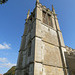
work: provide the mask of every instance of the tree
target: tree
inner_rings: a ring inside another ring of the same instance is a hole
[[[7,2],[9,0],[0,0],[0,4],[3,4]]]
[[[7,73],[3,74],[4,75],[15,75],[15,72],[16,66],[14,66],[10,69],[9,69]]]

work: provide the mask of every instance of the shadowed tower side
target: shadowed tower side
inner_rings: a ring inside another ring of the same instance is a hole
[[[61,30],[60,29],[57,17],[53,5],[52,6],[52,11],[48,8],[47,8],[40,3],[39,4],[39,0],[36,0],[36,5],[32,13],[31,14],[30,16],[29,13],[30,15],[30,11],[28,11],[27,17],[25,25],[24,33],[22,37],[21,45],[19,53],[18,60],[17,64],[16,71],[15,75],[68,75],[67,70],[67,68],[65,58],[64,51],[66,51],[65,46],[63,39]]]

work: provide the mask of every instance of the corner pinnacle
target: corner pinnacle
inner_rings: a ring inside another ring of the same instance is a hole
[[[39,3],[39,0],[37,0],[35,1]]]
[[[52,4],[52,10],[55,15],[55,10]]]
[[[29,18],[30,14],[30,10],[28,10],[27,16],[27,20]]]

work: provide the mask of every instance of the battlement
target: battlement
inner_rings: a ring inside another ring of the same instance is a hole
[[[44,10],[49,12],[53,12],[51,10],[44,5],[43,5],[40,3],[36,3],[36,6],[40,8],[40,7]]]
[[[44,17],[45,18],[49,16],[50,17],[53,15],[56,15],[55,10],[52,4],[52,10],[51,10],[45,6],[38,2],[36,2],[36,6],[35,7],[31,13],[30,15],[30,11],[28,11],[27,18],[26,17],[26,22],[32,22],[36,19],[38,19],[42,21],[42,17]],[[41,17],[38,16],[39,14],[40,16]],[[37,14],[37,15],[36,16],[36,14]],[[47,16],[47,15],[48,15],[48,16]]]
[[[70,56],[75,56],[75,49],[73,49],[70,47],[66,46],[66,51],[67,49],[66,54]]]
[[[66,50],[65,55],[68,68],[68,71],[70,75],[75,75],[75,49],[73,49],[70,47],[66,46]]]

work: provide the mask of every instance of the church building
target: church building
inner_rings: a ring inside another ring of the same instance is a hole
[[[30,9],[28,12],[26,20],[24,32],[23,34],[20,48],[19,53],[17,64],[15,75],[75,75],[75,67],[74,67],[75,65],[71,67],[71,64],[73,62],[74,65],[75,60],[74,56],[69,54],[71,53],[71,51],[74,55],[75,51],[74,50],[70,50],[69,48],[70,47],[66,47],[64,43],[63,36],[62,38],[62,33],[60,29],[57,16],[54,8],[52,4],[52,10],[51,10],[48,8],[47,8],[38,1],[40,0],[36,0],[36,4],[34,9],[33,12],[32,11],[30,16]],[[72,58],[70,58],[72,56],[74,59],[73,58],[71,63],[70,59]],[[68,52],[70,51],[70,53]]]

